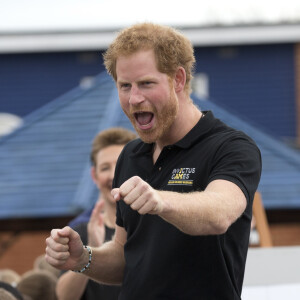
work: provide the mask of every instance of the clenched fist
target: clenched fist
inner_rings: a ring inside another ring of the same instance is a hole
[[[67,226],[62,229],[53,229],[50,236],[46,240],[46,253],[45,257],[47,262],[53,266],[59,269],[64,270],[77,270],[86,264],[86,255],[79,234],[68,226]]]
[[[158,214],[162,212],[164,208],[164,202],[160,194],[160,192],[154,189],[146,182],[139,177],[135,176],[129,179],[122,184],[120,188],[116,188],[111,191],[111,193],[116,201],[123,200],[127,204],[134,210],[136,210],[140,214]]]

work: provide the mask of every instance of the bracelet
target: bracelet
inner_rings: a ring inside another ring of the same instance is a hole
[[[86,266],[85,266],[80,270],[72,270],[77,273],[82,273],[87,270],[90,266],[92,259],[92,250],[89,246],[85,246],[84,244],[84,248],[88,250],[89,256],[89,260]]]

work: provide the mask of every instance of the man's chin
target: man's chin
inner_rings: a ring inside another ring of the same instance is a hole
[[[137,132],[139,136],[144,143],[149,143],[147,144],[155,143],[157,139],[157,134],[156,134],[152,131],[144,132],[146,131],[141,131],[140,129],[136,129]]]
[[[143,142],[147,144],[150,144],[155,143],[156,140],[154,139],[149,139],[141,137],[140,137]]]

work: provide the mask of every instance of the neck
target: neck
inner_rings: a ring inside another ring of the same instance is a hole
[[[153,158],[154,162],[155,162],[163,148],[165,146],[174,144],[183,138],[198,122],[202,116],[202,112],[191,102],[186,104],[179,109],[178,115],[174,123],[171,127],[167,134],[155,142],[153,153]]]
[[[104,213],[103,212],[104,223],[107,227],[111,228],[115,228],[116,216],[116,205],[112,204],[109,200],[101,199],[105,202]]]
[[[109,214],[106,210],[104,213],[104,223],[107,227],[111,228],[115,228],[116,217],[115,214],[111,215],[113,214]]]

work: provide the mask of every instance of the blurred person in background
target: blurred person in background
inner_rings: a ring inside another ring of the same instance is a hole
[[[7,268],[3,269],[0,269],[0,281],[5,282],[15,287],[20,279],[20,275],[14,270]]]
[[[3,300],[27,300],[17,288],[9,283],[1,280],[0,283],[0,299]]]
[[[55,290],[57,281],[57,277],[49,272],[45,270],[35,270],[33,269],[23,273],[18,283],[16,288],[20,291],[25,299],[38,300],[57,300],[56,294]]]
[[[94,138],[90,155],[91,165],[91,176],[95,184],[99,190],[98,199],[94,207],[85,211],[68,224],[78,232],[82,240],[86,244],[95,247],[101,246],[104,242],[112,239],[115,230],[116,208],[116,204],[111,194],[112,185],[115,168],[117,160],[125,144],[137,137],[133,132],[123,128],[110,128],[101,132]],[[117,300],[121,287],[117,286],[102,285],[92,280],[89,280],[85,275],[75,273],[71,271],[67,271],[60,276],[56,288],[57,295],[59,300],[91,300],[96,299],[113,300]]]

